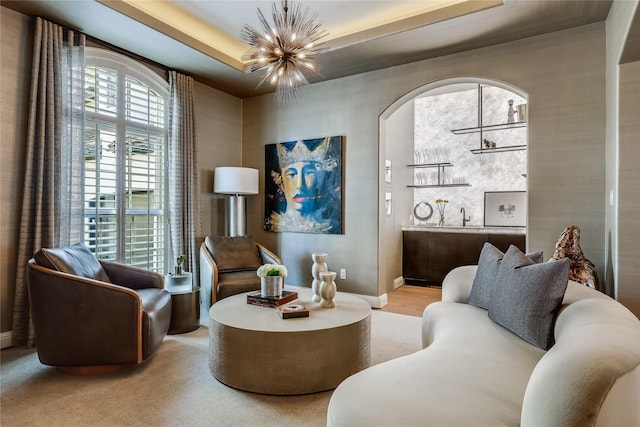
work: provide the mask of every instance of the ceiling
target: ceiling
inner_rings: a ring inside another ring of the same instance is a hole
[[[316,14],[329,34],[325,40],[329,50],[320,57],[320,74],[306,74],[311,83],[332,79],[524,38],[606,20],[612,0],[430,0],[414,1],[350,0],[293,0]],[[261,73],[244,73],[240,57],[249,48],[238,40],[241,28],[245,23],[260,29],[257,14],[258,7],[270,21],[272,2],[245,0],[226,1],[218,0],[49,0],[7,1],[3,0],[2,5],[28,15],[40,16],[78,30],[88,35],[166,66],[192,75],[199,81],[241,98],[271,92],[275,89],[267,83],[256,89]]]

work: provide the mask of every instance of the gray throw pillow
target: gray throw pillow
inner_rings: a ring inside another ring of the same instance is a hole
[[[473,283],[468,303],[481,308],[488,309],[491,290],[497,278],[501,263],[505,254],[489,242],[485,242],[481,251],[478,263],[475,277]],[[543,252],[539,251],[527,255],[534,263],[541,263],[543,260]]]
[[[554,344],[553,326],[556,315],[561,306],[568,282],[569,272],[569,262],[566,258],[562,260],[536,264],[516,247],[512,245],[505,254],[501,264],[496,283],[492,288],[488,311],[489,318],[533,345],[546,350]]]

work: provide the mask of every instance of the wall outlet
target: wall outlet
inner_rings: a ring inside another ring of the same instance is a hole
[[[345,268],[341,268],[340,271],[340,279],[346,279],[346,270]]]

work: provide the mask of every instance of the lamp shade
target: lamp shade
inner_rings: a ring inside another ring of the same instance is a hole
[[[222,194],[245,195],[258,194],[259,178],[257,169],[238,167],[216,167],[214,175],[214,192]]]

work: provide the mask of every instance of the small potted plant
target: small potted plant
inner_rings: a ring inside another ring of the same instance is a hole
[[[282,294],[282,290],[284,286],[284,279],[288,273],[286,268],[284,265],[276,264],[264,264],[257,269],[257,276],[261,278],[261,297],[278,297]]]
[[[183,266],[182,266],[186,258],[185,254],[178,256],[176,260],[175,273],[176,275],[180,275],[183,274]]]

